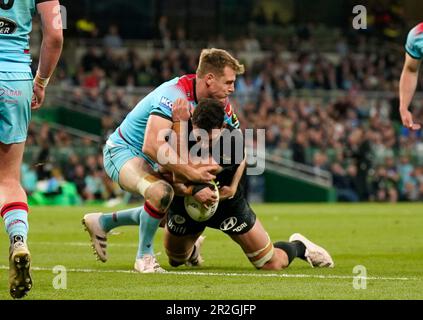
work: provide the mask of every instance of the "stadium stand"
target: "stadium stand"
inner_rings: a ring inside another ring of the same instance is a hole
[[[101,170],[101,144],[133,106],[155,86],[178,75],[195,72],[199,49],[204,46],[217,46],[234,51],[246,65],[247,73],[238,79],[233,102],[243,128],[266,129],[266,158],[283,171],[296,170],[306,172],[309,177],[316,177],[336,190],[338,201],[412,201],[423,200],[423,145],[421,132],[413,133],[401,126],[397,111],[398,101],[397,93],[404,55],[401,37],[407,29],[392,6],[392,22],[382,25],[377,15],[367,34],[350,35],[346,32],[321,25],[308,24],[298,28],[286,24],[278,34],[280,41],[270,41],[263,30],[280,30],[260,16],[256,17],[254,33],[250,30],[236,41],[229,41],[221,35],[210,37],[209,41],[193,41],[186,36],[187,31],[180,27],[171,35],[165,17],[160,19],[158,38],[139,41],[121,39],[118,25],[112,25],[104,36],[90,33],[90,47],[86,47],[82,38],[71,53],[65,54],[57,70],[45,112],[38,117],[39,125],[33,126],[28,141],[28,153],[25,157],[25,170],[34,170],[38,182],[54,174],[52,169],[46,173],[46,165],[34,167],[37,163],[50,163],[62,180],[74,183],[82,201],[105,200],[118,196],[117,188],[107,181]],[[250,178],[249,191],[252,200],[263,201],[267,197],[262,193],[265,176]],[[423,119],[422,97],[419,93],[413,105],[418,111],[417,118]],[[72,111],[85,115],[86,121],[72,122]],[[50,124],[61,124],[56,128],[44,124],[48,119]],[[76,129],[79,135],[73,137],[70,131]],[[418,89],[423,89],[423,80],[420,78]],[[84,138],[84,131],[92,138]]]

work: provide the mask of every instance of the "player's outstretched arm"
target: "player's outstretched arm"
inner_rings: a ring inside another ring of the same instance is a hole
[[[411,112],[409,111],[409,107],[416,90],[418,78],[419,68],[420,68],[421,60],[417,60],[413,58],[408,54],[406,54],[405,61],[400,81],[399,87],[400,107],[399,109],[403,125],[408,128],[414,130],[420,129],[420,124],[413,123],[413,118]]]
[[[38,109],[42,104],[44,100],[45,90],[50,78],[56,67],[62,51],[63,41],[63,31],[61,17],[59,7],[60,6],[59,1],[55,0],[41,2],[37,6],[37,10],[41,17],[43,38],[40,51],[39,66],[34,81],[34,94],[32,104],[32,109]]]

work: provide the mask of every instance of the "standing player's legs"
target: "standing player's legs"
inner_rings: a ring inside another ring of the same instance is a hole
[[[164,270],[160,268],[154,256],[153,244],[154,236],[162,220],[166,213],[173,198],[174,193],[172,187],[157,174],[143,158],[135,155],[126,154],[126,161],[116,161],[124,163],[123,165],[116,163],[112,166],[107,165],[118,159],[107,154],[110,150],[105,149],[105,162],[106,170],[111,178],[119,183],[123,189],[132,193],[139,194],[145,198],[145,202],[144,206],[107,214],[92,214],[84,216],[84,221],[91,235],[95,249],[99,257],[102,261],[106,261],[106,233],[117,227],[127,225],[139,225],[140,239],[135,266],[135,269],[140,272],[163,272]],[[127,149],[121,149],[121,156],[131,151]],[[98,224],[93,222],[98,220]]]
[[[139,238],[139,246],[137,255],[138,263],[136,263],[136,269],[141,272],[149,272],[148,267],[151,257],[154,253],[153,246],[153,242],[155,234],[171,203],[174,195],[173,189],[169,183],[162,179],[158,174],[154,172],[148,163],[142,158],[137,157],[128,161],[122,168],[119,175],[119,182],[124,189],[132,193],[137,193],[143,196],[145,200],[144,206],[140,208],[136,208],[140,211],[139,220]],[[142,262],[146,259],[146,266]]]
[[[10,293],[13,298],[23,298],[32,287],[32,281],[30,273],[30,267],[31,257],[26,243],[28,234],[28,207],[26,194],[20,183],[20,170],[30,116],[30,104],[32,96],[32,80],[3,80],[13,75],[0,74],[0,87],[3,93],[0,99],[0,160],[2,164],[0,168],[0,202],[1,208],[0,212],[5,224],[5,228],[10,240],[9,265],[9,285]]]
[[[1,215],[5,223],[5,227],[11,241],[16,236],[21,236],[23,241],[27,241],[28,228],[27,213],[28,209],[27,204],[27,197],[25,192],[20,183],[20,169],[24,148],[24,143],[7,145],[0,142],[0,157],[2,164],[0,167],[0,191]]]

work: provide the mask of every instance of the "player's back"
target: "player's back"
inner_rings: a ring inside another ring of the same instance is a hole
[[[149,116],[156,113],[171,120],[171,114],[172,102],[179,98],[187,97],[177,86],[178,82],[180,78],[175,78],[164,83],[155,89],[142,99],[126,117],[110,138],[115,142],[118,142],[121,138],[127,143],[138,150],[142,150],[145,132]]]
[[[29,34],[32,29],[32,17],[35,13],[35,0],[0,0],[0,70],[4,72],[29,72],[30,68],[31,58],[29,50]]]

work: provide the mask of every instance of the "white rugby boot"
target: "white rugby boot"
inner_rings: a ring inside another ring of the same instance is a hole
[[[332,268],[334,267],[334,263],[331,257],[327,251],[323,248],[319,246],[312,242],[302,235],[298,233],[295,233],[289,238],[289,242],[295,241],[299,241],[303,243],[306,247],[305,254],[306,259],[312,267],[327,267]]]
[[[31,256],[26,243],[23,240],[21,236],[15,236],[12,242],[10,247],[9,262],[9,285],[10,295],[15,299],[20,299],[26,296],[32,287],[31,266]]]
[[[154,255],[146,254],[143,257],[136,259],[134,266],[135,271],[139,272],[140,273],[164,273],[167,271],[162,268],[161,268]]]
[[[107,234],[102,228],[100,224],[99,219],[102,213],[89,213],[84,216],[81,223],[85,226],[85,230],[89,233],[91,240],[92,246],[94,253],[100,261],[105,262],[107,261]]]

